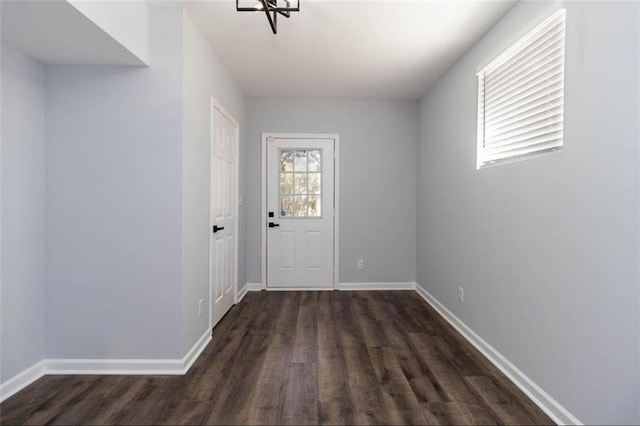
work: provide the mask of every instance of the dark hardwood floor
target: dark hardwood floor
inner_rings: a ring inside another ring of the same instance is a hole
[[[186,376],[45,376],[0,405],[0,424],[399,424],[553,424],[549,418],[456,332],[414,292],[408,291],[381,292],[251,292],[226,315],[214,331],[212,341]]]

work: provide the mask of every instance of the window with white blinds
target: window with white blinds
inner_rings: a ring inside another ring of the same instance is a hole
[[[565,40],[565,10],[561,9],[537,27],[478,73],[478,141],[477,164],[478,168],[542,153],[561,149],[563,140],[564,68]]]

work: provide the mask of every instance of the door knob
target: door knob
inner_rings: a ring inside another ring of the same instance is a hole
[[[268,224],[269,228],[279,227],[280,225],[273,222],[269,222]]]
[[[213,228],[213,233],[215,233],[219,231],[224,230],[224,227],[219,227],[216,225],[214,225]]]

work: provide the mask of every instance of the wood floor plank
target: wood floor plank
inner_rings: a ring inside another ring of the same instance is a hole
[[[365,293],[362,297],[357,297],[351,305],[352,316],[360,330],[366,346],[371,347],[380,347],[388,344],[384,334],[379,325],[374,310],[370,304],[370,302]]]
[[[161,400],[137,400],[128,405],[127,409],[120,412],[114,419],[114,424],[132,424],[136,425],[143,424],[159,424],[163,412],[164,412],[169,401]]]
[[[185,399],[181,400],[172,400],[174,399],[168,401],[163,410],[158,417],[158,425],[184,425],[203,424],[205,419],[209,412],[210,404],[206,401],[197,401]]]
[[[483,400],[488,408],[501,423],[508,424],[533,424],[534,422],[523,407],[517,401],[513,401],[503,392],[502,392],[490,378],[485,376],[479,376],[477,377],[466,377],[465,379],[479,399]]]
[[[249,311],[239,313],[238,318],[234,318],[235,322],[234,326],[229,328],[226,334],[222,335],[213,333],[212,342],[207,346],[214,349],[198,360],[197,370],[192,371],[192,377],[186,388],[186,394],[189,399],[215,402],[222,391],[221,383],[225,383],[229,378],[239,350],[246,343],[245,338],[246,333],[256,319]]]
[[[464,415],[467,420],[467,424],[495,425],[502,424],[491,413],[487,411],[485,406],[479,404],[457,403],[457,404],[461,411]]]
[[[331,322],[325,321],[318,321],[318,359],[319,381],[319,398],[326,400],[337,398],[341,398],[345,396],[345,369],[342,356],[341,357],[335,328]]]
[[[526,412],[526,416],[530,419],[533,424],[544,425],[554,424],[530,399],[521,397],[522,394],[520,390],[516,388],[514,384],[508,380],[505,376],[501,375],[487,374],[486,378],[490,379],[495,387],[510,401],[519,406],[516,410]],[[489,371],[493,371],[496,367],[490,366]],[[478,390],[478,394],[482,394],[483,390]]]
[[[474,424],[473,420],[463,411],[457,403],[451,402],[430,402],[422,404],[423,412],[426,420],[425,424],[434,425],[457,425]]]
[[[397,419],[403,419],[404,422],[410,424],[425,424],[426,422],[419,403],[396,357],[394,349],[390,347],[368,347],[370,357],[376,373],[385,407],[389,413],[394,413],[388,420],[391,424],[396,423]]]
[[[412,332],[415,333],[421,331],[412,325],[411,321],[407,321],[406,317],[397,312],[394,305],[388,302],[386,297],[377,305],[376,315],[381,323],[381,332],[383,333],[385,342],[389,345],[394,347],[399,353],[408,353],[412,351],[408,338],[408,333]]]
[[[319,424],[354,424],[353,407],[347,393],[345,368],[340,352],[334,322],[327,320],[318,320],[318,414]]]
[[[474,404],[479,402],[474,392],[470,388],[470,387],[463,377],[454,372],[446,372],[444,373],[437,373],[436,378],[448,397],[447,402],[456,402]]]
[[[103,424],[113,422],[118,413],[129,406],[129,402],[121,405],[116,405],[114,400],[110,400],[84,399],[73,406],[73,410],[65,410],[61,412],[59,416],[51,420],[49,424],[71,425],[84,424]]]
[[[212,340],[185,376],[45,376],[0,404],[0,424],[363,424],[552,424],[551,420],[511,382],[415,293],[406,291],[362,292],[251,292],[226,314],[212,333]]]
[[[432,336],[438,335],[436,329],[438,314],[415,293],[410,293],[402,297],[398,297],[397,292],[385,292],[384,299],[400,321],[402,321],[404,328],[407,332],[417,332]],[[407,313],[413,313],[408,316]]]
[[[287,386],[282,416],[282,424],[291,425],[313,425],[318,424],[318,404],[317,391],[318,387],[317,368],[316,363],[291,363],[289,367],[289,373],[287,381]]]
[[[318,400],[318,425],[351,425],[356,424],[353,407],[351,403],[348,399],[333,399],[329,400]]]
[[[318,296],[317,321],[331,321],[333,316],[333,310],[332,308],[334,296],[333,297],[334,292],[326,291],[318,292]]]
[[[212,387],[216,389],[215,400],[212,399],[210,412],[205,421],[206,424],[235,424],[246,423],[248,415],[246,408],[253,395],[255,382],[259,373],[270,339],[271,332],[260,328],[260,324],[269,317],[277,314],[276,309],[265,309],[271,297],[266,294],[261,296],[262,301],[261,308],[256,312],[245,328],[238,328],[237,332],[242,334],[239,344],[236,348],[224,348],[230,363],[220,375],[223,380],[218,382]],[[217,376],[210,379],[216,380]]]
[[[317,337],[316,333],[317,329],[317,292],[304,292],[300,301],[293,343],[293,350],[291,362],[296,363],[313,363],[317,362]]]
[[[413,354],[401,353],[397,357],[398,362],[409,384],[417,399],[420,403],[427,402],[439,402],[446,401],[448,397],[436,379],[435,376],[418,357]]]
[[[350,313],[346,310],[341,310],[341,316],[336,323],[336,330],[345,372],[347,395],[353,406],[354,417],[357,424],[384,424],[387,418],[383,416],[384,412],[378,412],[378,408],[383,406],[383,401],[379,388],[379,384],[364,341],[361,333],[353,321]]]
[[[270,334],[262,330],[253,329],[245,337],[233,364],[230,368],[227,380],[223,383],[219,383],[220,394],[206,421],[207,424],[246,424],[249,413],[245,408],[249,405],[255,391],[255,384],[265,358],[266,352],[270,342]],[[263,311],[258,314],[258,318],[275,313],[267,311]]]
[[[440,335],[432,337],[432,338],[439,353],[448,359],[463,376],[478,376],[483,374],[483,368],[476,362],[471,353],[467,352],[461,343],[455,339],[444,340]]]
[[[299,307],[299,298],[291,296],[281,300],[282,305],[272,335],[255,386],[255,394],[248,408],[248,424],[280,424],[282,420],[282,409],[292,353],[292,343]]]
[[[52,398],[47,400],[39,406],[24,420],[24,424],[44,424],[53,422],[71,408],[79,402],[79,398],[85,393],[91,390],[96,384],[96,376],[89,376],[87,377],[74,377],[69,379],[65,384],[64,388]]]
[[[417,354],[424,360],[429,370],[435,374],[443,373],[447,374],[457,370],[450,360],[439,350],[434,339],[426,334],[422,333],[409,333],[409,341]]]

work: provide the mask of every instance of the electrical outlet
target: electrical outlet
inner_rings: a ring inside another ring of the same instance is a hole
[[[362,270],[363,268],[364,270],[364,260],[362,259],[358,259],[357,262],[357,268]]]
[[[460,287],[458,287],[459,291],[459,297],[458,297],[460,302],[464,302],[464,288]]]
[[[200,299],[199,301],[198,308],[198,315],[201,316],[203,315],[204,301],[204,299]]]

